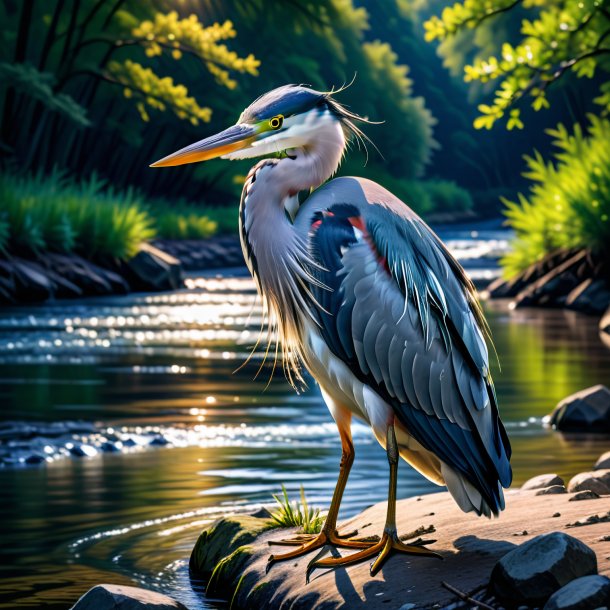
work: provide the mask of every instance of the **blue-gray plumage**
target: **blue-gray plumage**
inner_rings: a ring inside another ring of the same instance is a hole
[[[330,94],[290,85],[265,94],[243,112],[236,126],[164,158],[154,165],[174,165],[221,156],[231,159],[273,155],[254,166],[245,183],[240,206],[240,233],[244,255],[260,294],[271,326],[280,336],[283,366],[291,382],[301,380],[301,365],[316,379],[340,433],[343,452],[338,481],[322,533],[303,543],[303,539],[282,542],[297,545],[297,549],[271,558],[271,562],[295,557],[327,544],[359,550],[350,556],[317,560],[309,567],[345,565],[377,555],[370,571],[378,571],[392,550],[421,555],[436,555],[421,544],[403,544],[395,528],[396,472],[399,455],[432,481],[447,487],[462,510],[490,516],[504,509],[503,487],[511,485],[510,445],[500,418],[490,373],[485,336],[487,328],[471,281],[435,234],[410,208],[378,184],[359,178],[338,178],[322,184],[335,172],[345,151],[347,136],[364,137],[356,123],[361,118],[344,108]],[[335,532],[339,507],[354,455],[351,433],[352,415],[368,423],[380,444],[386,449],[390,468],[387,523],[379,543],[343,538]],[[319,187],[302,203],[298,193]]]

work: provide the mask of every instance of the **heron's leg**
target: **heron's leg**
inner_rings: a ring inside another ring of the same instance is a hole
[[[366,559],[376,557],[371,566],[371,575],[376,575],[393,550],[410,554],[442,558],[442,556],[425,548],[423,544],[429,544],[435,542],[434,540],[423,540],[410,544],[405,544],[399,539],[396,528],[396,490],[399,453],[393,423],[387,429],[387,443],[386,447],[390,471],[387,514],[383,535],[379,541],[353,554],[339,558],[327,558],[312,562],[308,568],[308,576],[316,568],[327,567],[331,568],[351,565]]]
[[[280,544],[299,547],[282,555],[270,555],[267,570],[275,562],[294,558],[327,545],[349,548],[363,549],[373,544],[373,542],[347,539],[356,532],[340,536],[336,529],[339,509],[351,467],[353,463],[355,454],[350,431],[351,414],[339,419],[335,416],[339,429],[342,446],[342,453],[339,476],[325,522],[319,534],[315,535],[309,535],[301,534],[292,539],[275,541],[269,541],[270,545]]]

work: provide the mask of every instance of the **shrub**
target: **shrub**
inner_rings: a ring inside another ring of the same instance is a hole
[[[518,202],[504,200],[509,225],[515,230],[516,235],[511,252],[503,258],[502,263],[507,277],[514,275],[553,250],[560,248],[589,248],[596,253],[607,255],[610,245],[610,120],[590,116],[588,135],[577,125],[571,135],[563,124],[547,132],[555,138],[554,144],[559,149],[553,162],[546,162],[539,153],[535,152],[533,157],[526,157],[528,170],[524,175],[535,183],[530,187],[529,198],[519,193]]]
[[[90,179],[79,182],[72,181],[62,172],[55,171],[47,177],[40,173],[30,176],[0,175],[0,204],[9,227],[6,249],[39,253],[46,250],[66,253],[77,252],[88,258],[111,257],[126,259],[135,253],[139,244],[150,239],[155,235],[150,216],[137,196],[130,189],[120,194],[105,188],[105,183],[93,175]]]

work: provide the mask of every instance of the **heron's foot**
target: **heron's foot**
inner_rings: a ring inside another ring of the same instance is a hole
[[[371,565],[370,572],[372,576],[376,575],[384,564],[393,551],[414,555],[433,557],[442,559],[442,556],[437,553],[426,548],[425,545],[434,543],[436,540],[418,540],[410,544],[407,544],[401,541],[395,530],[385,531],[379,541],[373,544],[369,543],[367,547],[355,553],[339,558],[332,558],[316,559],[309,564],[307,572],[307,581],[313,571],[317,568],[331,568],[344,567],[355,564],[367,559],[375,557]]]
[[[297,548],[291,551],[277,555],[271,555],[268,560],[266,571],[276,562],[295,558],[324,547],[337,547],[359,549],[365,549],[375,543],[363,540],[353,540],[348,538],[358,533],[357,531],[346,534],[340,534],[334,529],[330,532],[324,529],[318,534],[301,534],[289,539],[285,539],[269,541],[268,545],[297,546]]]

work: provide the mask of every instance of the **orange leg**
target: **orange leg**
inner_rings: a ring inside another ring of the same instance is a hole
[[[300,534],[294,538],[286,540],[270,541],[270,545],[298,546],[294,550],[278,555],[271,555],[268,561],[267,570],[276,562],[295,558],[328,545],[347,548],[362,549],[366,548],[372,544],[371,542],[347,539],[358,533],[354,531],[344,535],[339,535],[336,529],[339,509],[355,454],[350,431],[351,416],[344,415],[337,419],[342,445],[342,454],[339,477],[333,495],[328,513],[323,527],[319,534],[315,535]]]
[[[330,568],[343,567],[357,563],[363,560],[375,557],[370,570],[373,576],[378,572],[393,551],[397,551],[409,554],[441,558],[442,556],[425,548],[423,545],[434,541],[422,541],[415,544],[405,544],[399,539],[396,528],[396,492],[398,457],[398,449],[393,424],[388,426],[387,437],[387,452],[390,469],[390,475],[386,523],[383,534],[380,540],[353,554],[338,558],[327,558],[314,561],[308,566],[307,578],[315,568]]]

